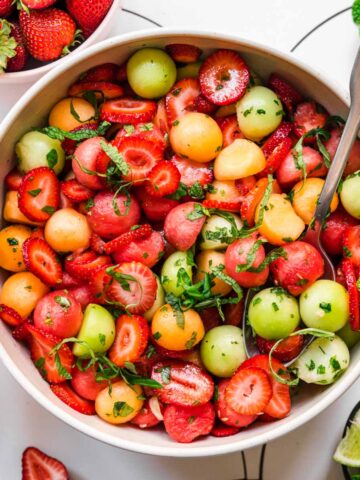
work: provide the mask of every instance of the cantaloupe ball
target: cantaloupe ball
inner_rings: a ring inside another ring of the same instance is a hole
[[[142,393],[142,388],[138,385],[134,385],[130,386],[125,383],[126,382],[122,380],[111,385],[111,391],[108,386],[98,394],[95,401],[95,409],[100,418],[107,422],[115,425],[125,423],[129,421],[136,416],[143,406]]]
[[[23,225],[12,225],[7,227],[6,227],[0,231],[0,267],[13,272],[18,272],[26,270],[24,263],[22,251],[22,246],[25,240],[31,236],[31,229]]]
[[[50,217],[45,226],[45,238],[51,247],[58,252],[72,252],[78,249],[84,249],[89,246],[91,231],[86,216],[71,208],[65,208],[57,211]]]
[[[195,277],[195,282],[199,282],[205,277],[205,273],[210,273],[212,268],[221,265],[225,265],[225,254],[214,250],[204,250],[197,255],[196,259],[197,269]],[[214,278],[214,285],[211,290],[214,295],[226,295],[232,291],[232,287],[219,278]]]
[[[87,101],[82,98],[74,97],[72,98],[65,98],[58,102],[52,109],[49,116],[49,125],[66,131],[70,131],[86,123],[97,123],[94,119],[95,113],[94,107]]]

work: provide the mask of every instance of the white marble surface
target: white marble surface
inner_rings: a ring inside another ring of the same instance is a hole
[[[240,453],[211,458],[190,460],[152,457],[126,452],[100,443],[77,432],[52,416],[27,395],[0,363],[0,480],[17,480],[21,478],[21,453],[28,445],[34,445],[59,458],[69,467],[72,480],[101,480],[105,478],[161,480],[237,480],[244,477]],[[253,0],[249,2],[242,0],[159,0],[123,0],[124,9],[140,14],[163,26],[190,27],[237,33],[243,37],[255,40],[289,52],[305,34],[328,17],[350,6],[351,0],[304,0],[300,2],[285,0]],[[330,459],[340,436],[347,416],[360,396],[360,380],[345,395],[313,421],[290,434],[269,444],[266,455],[264,480],[342,480],[340,468]],[[351,20],[350,13],[345,12],[326,23],[313,33],[294,51],[295,55],[312,65],[323,70],[331,78],[346,88],[352,63],[359,41],[358,33]],[[152,27],[158,28],[147,20],[126,11],[118,14],[119,19],[111,35]],[[0,120],[28,86],[8,88],[2,85],[0,80]],[[256,479],[260,449],[253,449],[246,452],[249,479]]]

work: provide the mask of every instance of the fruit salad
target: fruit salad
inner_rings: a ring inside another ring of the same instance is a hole
[[[355,142],[342,182],[332,201],[320,240],[337,267],[337,281],[324,278],[324,261],[319,251],[304,239],[341,136],[344,120],[331,114],[275,72],[268,78],[260,78],[236,51],[223,49],[205,53],[193,45],[171,44],[164,49],[144,48],[134,52],[123,65],[102,64],[84,73],[68,90],[67,96],[51,107],[46,125],[28,131],[17,142],[14,154],[18,166],[7,175],[3,215],[6,225],[0,232],[0,267],[10,272],[0,291],[0,318],[11,327],[14,338],[28,347],[32,362],[59,400],[84,415],[98,415],[104,422],[144,429],[162,426],[173,441],[186,443],[208,434],[218,437],[239,434],[256,422],[276,422],[291,414],[292,396],[307,383],[326,385],[334,383],[350,364],[349,349],[360,340],[359,293],[360,242],[360,141]],[[245,313],[259,353],[247,359],[242,325]],[[244,297],[250,289],[252,297],[244,313]]]

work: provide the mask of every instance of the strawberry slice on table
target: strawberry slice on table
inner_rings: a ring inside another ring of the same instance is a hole
[[[95,406],[94,402],[83,398],[76,393],[71,387],[69,383],[65,383],[61,384],[54,384],[50,385],[50,388],[55,395],[63,402],[71,408],[82,414],[87,415],[95,415]]]
[[[153,196],[158,197],[163,197],[170,194],[174,193],[178,189],[180,182],[181,175],[178,169],[172,162],[168,161],[160,161],[151,170],[148,175],[148,180],[145,187],[148,193]]]
[[[68,92],[68,96],[72,97],[81,96],[86,92],[90,91],[94,92],[96,96],[102,100],[105,99],[107,100],[122,97],[124,94],[124,88],[121,86],[113,83],[102,81],[96,81],[98,82],[90,81],[81,81],[74,84],[69,88]]]
[[[43,452],[35,447],[29,447],[23,452],[22,459],[22,480],[69,480],[69,476],[66,468],[63,463],[56,459],[47,455]]]
[[[157,286],[156,277],[150,268],[139,262],[128,262],[115,267],[108,273],[113,279],[107,290],[107,294],[112,301],[120,303],[123,306],[132,314],[141,314],[147,311],[153,304],[156,298]]]
[[[230,380],[225,391],[225,402],[236,412],[245,415],[258,415],[263,413],[272,396],[272,387],[268,376],[266,372],[260,368],[254,367],[250,367],[239,370]]]
[[[319,128],[323,128],[325,124],[328,117],[328,114],[323,111],[325,110],[313,101],[307,101],[309,102],[304,102],[297,105],[294,115],[294,133],[299,137],[307,133],[313,129]],[[309,142],[312,139],[310,138],[304,139]]]
[[[165,430],[172,439],[180,443],[190,443],[200,436],[207,435],[211,432],[215,421],[215,416],[214,409],[211,403],[209,402],[199,406],[188,406],[170,405],[165,408],[164,415],[164,422]]]
[[[166,215],[164,226],[165,238],[177,249],[181,251],[189,250],[195,242],[205,222],[206,218],[201,212],[201,204],[194,202],[186,202],[175,207]]]
[[[126,315],[124,314],[119,317],[116,322],[116,330],[115,339],[109,351],[109,357],[112,362],[121,367],[124,366],[126,362],[136,362],[144,352],[146,348],[149,336],[149,327],[145,318],[139,315]]]
[[[53,170],[47,167],[39,167],[29,171],[24,177],[19,189],[18,205],[21,212],[29,219],[36,222],[46,222],[59,206],[60,198],[60,191],[59,182]]]
[[[277,94],[281,101],[290,113],[292,113],[296,105],[302,101],[303,99],[302,95],[288,82],[282,77],[277,74],[273,73],[269,79],[269,87]]]
[[[23,243],[22,250],[24,261],[26,268],[40,279],[44,284],[51,286],[56,286],[62,282],[62,268],[60,260],[57,254],[44,239],[31,237]]]
[[[31,336],[30,343],[30,352],[32,360],[42,376],[46,380],[50,383],[59,383],[64,382],[71,376],[70,374],[74,361],[74,357],[68,345],[64,345],[57,351],[58,357],[55,354],[50,355],[50,354],[56,345],[61,342],[61,339],[43,331],[30,324],[26,324],[26,328]],[[55,361],[58,358],[59,362]]]
[[[292,123],[288,122],[282,122],[278,128],[271,134],[265,142],[262,147],[263,152],[266,158],[270,156],[273,151],[286,139],[289,137],[292,131],[293,127]]]
[[[10,326],[15,327],[20,326],[24,321],[20,314],[17,311],[10,307],[4,304],[0,304],[0,319]]]
[[[195,110],[195,101],[200,94],[200,88],[198,80],[193,78],[185,78],[175,83],[171,90],[168,93],[165,98],[166,110],[167,117],[170,127],[180,117],[188,112]]]
[[[144,224],[135,229],[129,231],[106,243],[104,249],[107,254],[111,254],[113,253],[134,241],[141,240],[146,238],[150,236],[152,232],[151,226],[147,224]]]
[[[289,153],[292,147],[293,143],[291,138],[287,136],[282,142],[278,144],[270,154],[270,155],[266,157],[266,165],[264,169],[259,173],[258,177],[264,177],[277,171]]]
[[[220,421],[227,426],[233,427],[240,428],[246,427],[254,422],[258,417],[257,415],[247,415],[241,414],[235,411],[226,401],[225,397],[225,393],[231,379],[225,379],[220,381],[217,387],[217,393],[216,398],[214,403],[215,407],[216,413]]]
[[[208,374],[198,366],[192,363],[188,363],[178,360],[168,359],[157,363],[152,367],[151,378],[162,384],[162,389],[156,389],[155,393],[161,402],[182,406],[204,405],[211,400],[214,392],[214,383],[209,374]]]
[[[167,144],[165,138],[164,134],[152,121],[147,123],[141,123],[134,125],[124,125],[117,133],[115,139],[121,139],[129,137],[134,138],[138,138],[146,140],[151,141],[161,148],[164,151]]]
[[[171,159],[171,161],[176,167],[180,173],[180,180],[185,186],[190,187],[197,183],[203,186],[207,185],[213,181],[213,172],[208,163],[200,163],[187,159],[183,159],[175,155]]]
[[[72,179],[61,182],[61,190],[63,194],[71,200],[76,203],[80,203],[80,202],[89,200],[94,195],[94,191],[93,191],[81,184],[75,179]]]
[[[110,257],[103,255],[98,255],[91,251],[87,251],[79,254],[72,254],[66,257],[64,265],[66,271],[72,276],[80,280],[90,280],[92,276],[94,271],[98,268],[102,266],[109,266],[111,263]]]
[[[349,312],[350,316],[349,320],[352,330],[356,331],[360,331],[360,303],[359,292],[357,286],[357,278],[354,266],[350,259],[343,259],[340,265],[344,278],[346,288],[349,294]]]
[[[344,230],[343,236],[342,243],[343,256],[348,258],[355,266],[360,266],[360,225],[355,225],[349,226]]]
[[[282,341],[274,351],[272,356],[283,362],[288,362],[296,358],[300,354],[303,347],[304,341],[304,336],[299,335],[289,337]],[[260,352],[264,354],[268,354],[276,342],[274,341],[268,340],[256,335],[256,343]]]
[[[193,45],[185,44],[168,44],[165,48],[173,60],[178,63],[193,63],[198,61],[202,53],[201,49]]]
[[[213,428],[210,433],[210,435],[217,437],[225,437],[234,435],[240,432],[240,429],[238,428],[226,425],[221,422],[216,422]]]
[[[222,132],[223,136],[223,148],[224,148],[231,144],[235,139],[240,138],[244,138],[244,136],[240,129],[238,124],[236,114],[218,118],[216,120]]]
[[[128,97],[115,100],[109,100],[103,103],[100,110],[100,119],[106,121],[127,124],[134,124],[148,122],[152,120],[156,112],[157,105],[156,102],[148,100],[138,100]]]
[[[199,78],[201,92],[208,100],[216,105],[227,105],[235,102],[243,96],[250,81],[250,73],[248,68],[244,61],[238,53],[232,50],[220,49],[213,53],[205,60],[200,69]]]
[[[4,180],[5,185],[8,191],[9,190],[13,190],[18,191],[22,182],[23,178],[23,177],[17,169],[12,169],[6,176]]]

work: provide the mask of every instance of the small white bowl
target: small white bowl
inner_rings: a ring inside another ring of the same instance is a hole
[[[2,204],[4,176],[12,166],[14,146],[19,137],[32,127],[44,124],[51,107],[66,94],[68,87],[84,71],[98,64],[106,62],[123,63],[134,50],[146,46],[162,47],[170,43],[188,43],[196,45],[208,53],[211,49],[228,48],[239,51],[255,71],[265,78],[272,72],[277,72],[292,82],[308,97],[313,97],[333,114],[346,116],[348,111],[347,97],[338,87],[333,85],[320,73],[311,69],[293,57],[235,36],[209,32],[161,29],[155,31],[139,32],[112,38],[64,60],[28,91],[8,114],[0,127],[0,149],[2,157],[2,165],[0,169],[0,212]],[[207,437],[190,444],[177,444],[161,430],[141,430],[131,426],[113,426],[104,422],[98,417],[81,415],[64,404],[51,392],[48,385],[40,376],[30,359],[27,349],[13,339],[8,328],[0,321],[0,357],[13,376],[28,393],[49,411],[76,429],[97,439],[122,448],[137,452],[161,456],[190,457],[217,455],[242,450],[262,444],[290,432],[313,418],[343,394],[360,375],[360,344],[351,351],[351,364],[342,377],[330,387],[304,386],[293,399],[293,407],[290,416],[277,422],[265,424],[256,424],[234,436],[222,438]],[[6,395],[6,386],[2,385],[3,395]]]
[[[57,66],[64,61],[65,58],[72,57],[77,53],[106,38],[111,29],[118,17],[116,12],[121,11],[120,0],[113,0],[111,7],[102,21],[95,31],[83,42],[67,56],[54,61],[45,63],[37,61],[34,59],[29,59],[29,63],[26,69],[16,72],[11,72],[0,75],[0,86],[5,85],[23,84],[27,83],[32,84],[42,77],[53,68]]]

